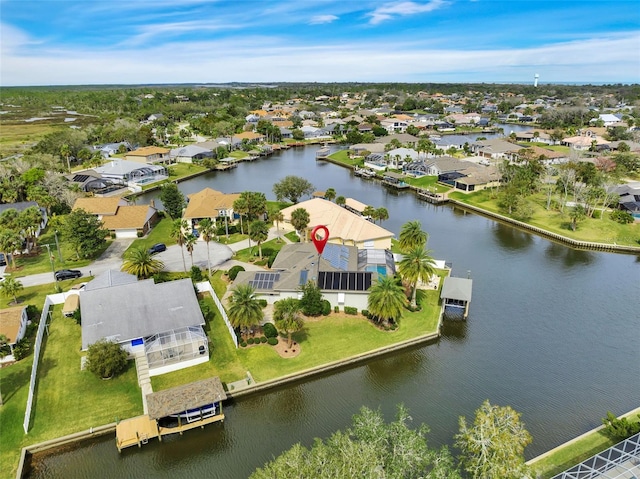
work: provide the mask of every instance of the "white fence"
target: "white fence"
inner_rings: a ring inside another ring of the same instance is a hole
[[[196,283],[196,286],[199,292],[209,292],[224,321],[227,326],[229,332],[237,349],[238,346],[238,340],[234,330],[229,320],[225,309],[218,298],[209,281],[205,282]]]

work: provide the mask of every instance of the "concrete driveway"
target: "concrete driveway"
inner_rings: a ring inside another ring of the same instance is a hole
[[[184,271],[185,264],[188,273],[192,265],[193,258],[193,264],[203,269],[207,269],[207,243],[202,240],[198,240],[195,244],[192,257],[187,251],[186,248],[175,245],[167,247],[166,251],[156,254],[155,257],[163,262],[167,271],[178,272]],[[209,255],[212,269],[225,262],[233,256],[233,251],[226,245],[213,242],[209,242]],[[183,263],[183,253],[184,254],[184,265]]]

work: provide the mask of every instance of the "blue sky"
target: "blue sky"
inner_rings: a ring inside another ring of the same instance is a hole
[[[569,1],[431,0],[372,1],[366,0],[81,0],[0,0],[0,85],[116,84],[316,81],[321,82],[527,82],[538,72],[541,82],[607,82],[640,83],[640,0]]]

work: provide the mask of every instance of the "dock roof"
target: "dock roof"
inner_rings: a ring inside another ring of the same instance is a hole
[[[207,379],[160,391],[147,395],[148,415],[154,419],[158,419],[200,407],[226,399],[227,397],[219,377],[213,377]]]
[[[441,299],[450,299],[466,301],[470,301],[472,294],[472,280],[470,279],[454,277],[445,277],[441,293]]]

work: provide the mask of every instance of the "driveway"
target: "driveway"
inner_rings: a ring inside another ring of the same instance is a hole
[[[202,240],[198,240],[195,244],[192,257],[187,251],[186,248],[175,245],[167,247],[166,251],[154,255],[154,257],[162,261],[165,266],[164,270],[175,272],[183,272],[185,264],[188,272],[192,265],[192,259],[194,265],[198,266],[202,269],[207,269],[207,243]],[[226,245],[214,242],[209,242],[209,255],[212,269],[225,262],[233,256],[233,250]],[[183,262],[183,253],[184,255],[184,265]]]

